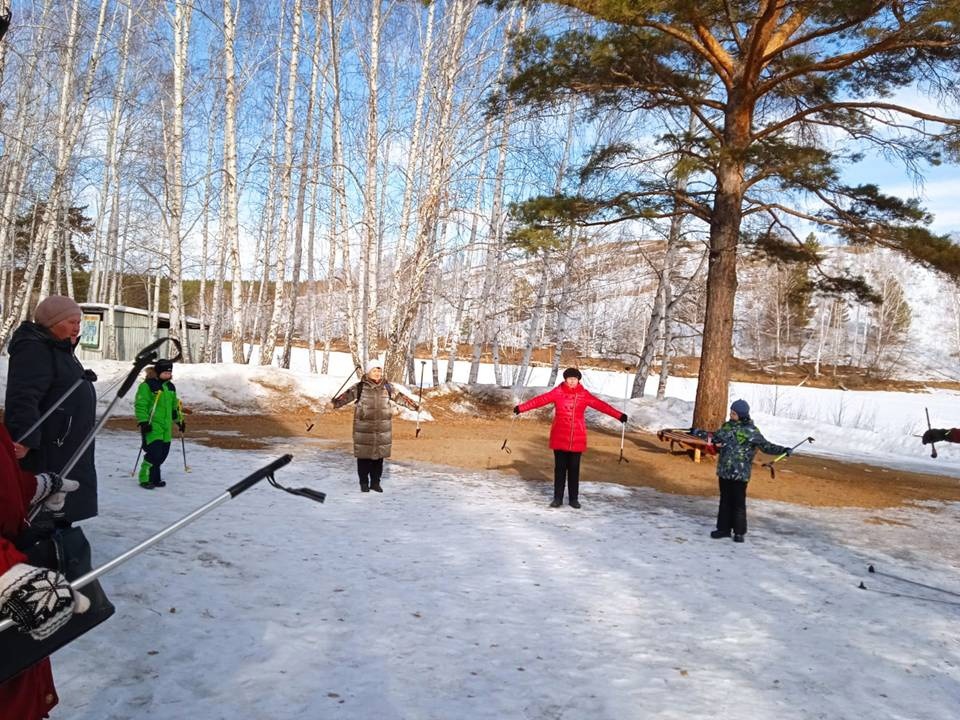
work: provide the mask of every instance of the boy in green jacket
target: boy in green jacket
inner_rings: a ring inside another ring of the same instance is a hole
[[[139,472],[139,484],[144,489],[163,487],[167,484],[161,478],[160,467],[168,455],[171,443],[173,423],[176,423],[182,433],[186,429],[182,408],[176,394],[176,388],[171,381],[173,365],[172,361],[160,358],[152,368],[147,368],[145,380],[139,385],[135,400],[135,414],[141,433],[144,459]]]

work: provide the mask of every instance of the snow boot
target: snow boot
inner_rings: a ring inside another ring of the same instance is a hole
[[[735,534],[733,537],[733,541],[737,543],[743,543],[744,541],[744,536],[741,534]]]
[[[728,538],[732,535],[730,531],[713,530],[710,534],[710,538],[717,539]]]
[[[555,498],[554,498],[549,505],[550,508],[557,508],[562,506],[562,501]]]
[[[361,481],[360,484],[360,488],[361,492],[368,492],[370,491],[370,487],[368,482],[366,481]]]
[[[379,482],[372,482],[369,489],[375,492],[381,493],[384,491],[383,490]]]
[[[571,500],[569,503],[570,507],[577,509],[581,509],[581,504],[576,500]]]

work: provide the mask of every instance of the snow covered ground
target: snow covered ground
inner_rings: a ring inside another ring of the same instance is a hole
[[[287,451],[296,459],[277,474],[282,484],[313,487],[329,494],[324,506],[277,491],[262,483],[122,566],[103,580],[119,610],[111,620],[53,657],[62,703],[54,716],[73,720],[350,718],[358,720],[716,718],[956,718],[960,696],[960,505],[941,505],[884,511],[878,524],[876,511],[824,511],[768,502],[751,502],[751,531],[743,545],[709,539],[716,501],[592,483],[581,488],[582,510],[546,508],[548,488],[493,473],[454,471],[388,461],[384,495],[357,493],[353,458],[298,440],[278,439],[271,453],[190,447],[190,475],[171,457],[165,490],[142,491],[130,477],[134,433],[106,432],[98,444],[102,515],[85,525],[97,558],[103,562],[220,494],[226,486]],[[868,564],[955,592],[937,592],[866,573]]]

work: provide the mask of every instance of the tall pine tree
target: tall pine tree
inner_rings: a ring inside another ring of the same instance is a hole
[[[725,417],[731,354],[738,249],[747,234],[773,252],[801,242],[792,229],[799,224],[815,225],[821,233],[847,242],[892,247],[914,260],[960,277],[960,247],[926,229],[932,218],[914,201],[887,196],[874,185],[850,186],[839,169],[872,148],[915,171],[960,155],[960,120],[955,113],[925,110],[924,92],[942,101],[937,107],[957,106],[960,71],[960,5],[954,0],[779,0],[732,2],[722,0],[554,0],[549,4],[570,8],[575,16],[567,32],[548,32],[534,27],[516,37],[513,72],[491,103],[495,110],[508,100],[532,106],[553,106],[575,95],[588,100],[596,112],[616,111],[665,117],[679,108],[693,113],[699,121],[696,137],[664,134],[658,142],[687,157],[698,173],[685,192],[656,179],[654,155],[624,142],[598,149],[583,170],[593,176],[631,162],[635,170],[632,185],[616,184],[590,195],[579,193],[530,199],[520,216],[533,226],[608,223],[640,218],[668,218],[679,209],[708,225],[710,249],[706,309],[694,425],[716,427]],[[863,287],[860,278],[823,278],[832,290]],[[586,30],[583,14],[596,20]]]

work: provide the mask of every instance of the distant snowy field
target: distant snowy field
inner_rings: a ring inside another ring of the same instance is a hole
[[[166,489],[144,492],[131,476],[139,438],[135,432],[106,431],[97,439],[101,516],[84,525],[100,564],[220,495],[227,486],[287,451],[295,460],[277,474],[281,483],[324,490],[329,500],[323,506],[259,485],[107,575],[103,584],[119,609],[113,619],[53,657],[61,703],[52,717],[74,720],[123,720],[348,718],[352,720],[744,718],[887,718],[953,720],[960,703],[960,504],[935,503],[883,511],[812,509],[774,502],[750,501],[750,532],[744,545],[709,539],[717,501],[589,482],[581,488],[582,511],[546,508],[550,488],[492,472],[469,472],[388,460],[384,495],[357,493],[353,457],[319,448],[311,438],[277,438],[270,452],[227,450],[188,444],[190,474],[175,451],[165,465]],[[938,425],[960,424],[955,393],[854,393],[735,384],[730,396],[747,398],[763,431],[778,443],[817,436],[808,451],[960,476],[958,446],[944,446],[936,462],[910,433],[922,431],[924,406]],[[174,381],[194,412],[258,412],[284,393],[318,405],[337,389],[350,371],[349,357],[335,356],[330,377],[311,376],[301,353],[294,370],[228,365],[179,365]],[[631,429],[689,425],[694,381],[671,380],[666,401],[630,400]],[[584,383],[616,404],[623,403],[627,375],[586,371]],[[130,364],[93,363],[104,408]],[[937,591],[866,573],[869,565],[949,591]],[[118,404],[119,415],[132,414],[132,395]],[[508,395],[510,391],[479,385],[470,391]],[[545,383],[547,370],[537,369],[531,382]]]

